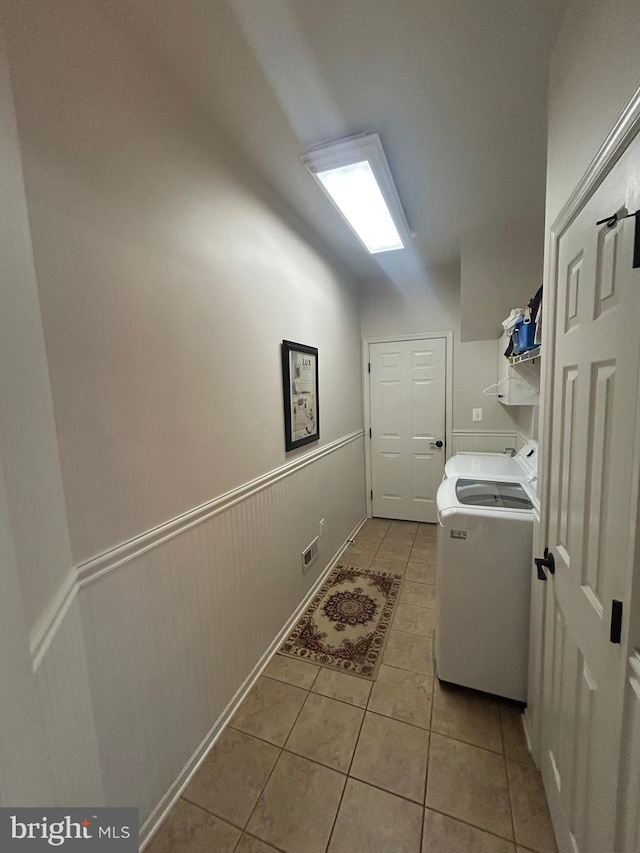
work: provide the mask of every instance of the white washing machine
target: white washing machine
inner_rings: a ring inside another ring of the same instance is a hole
[[[445,463],[445,478],[454,476],[487,477],[495,477],[508,480],[515,479],[529,479],[537,474],[538,443],[534,440],[529,440],[513,458],[503,453],[460,453],[455,455]]]
[[[453,476],[441,482],[436,499],[439,525],[437,578],[439,602],[439,614],[435,646],[437,675],[442,680],[526,703],[527,690],[529,619],[535,489],[524,481]]]

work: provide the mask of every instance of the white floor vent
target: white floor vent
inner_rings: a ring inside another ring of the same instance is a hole
[[[318,543],[318,538],[317,536],[302,553],[302,566],[303,572],[306,572],[316,560],[319,552]]]

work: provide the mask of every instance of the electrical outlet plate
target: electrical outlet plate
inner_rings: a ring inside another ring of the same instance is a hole
[[[483,412],[482,408],[473,408],[472,411],[472,420],[475,421],[482,421],[483,417]]]

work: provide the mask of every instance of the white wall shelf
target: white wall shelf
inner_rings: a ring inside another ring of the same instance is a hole
[[[541,353],[541,346],[536,347],[536,348],[526,352],[519,355],[509,357],[508,361],[513,365],[521,364],[526,362],[535,361],[535,359],[539,358]]]
[[[498,341],[498,381],[496,385],[496,391],[499,402],[507,406],[517,406],[521,405],[534,406],[539,404],[540,394],[540,346],[523,354],[507,358],[503,356],[508,344],[508,337],[505,333]]]

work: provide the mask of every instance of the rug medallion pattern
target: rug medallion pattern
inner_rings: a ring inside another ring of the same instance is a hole
[[[375,678],[402,582],[402,575],[338,564],[332,571],[280,649],[280,653],[344,671],[370,679]]]

